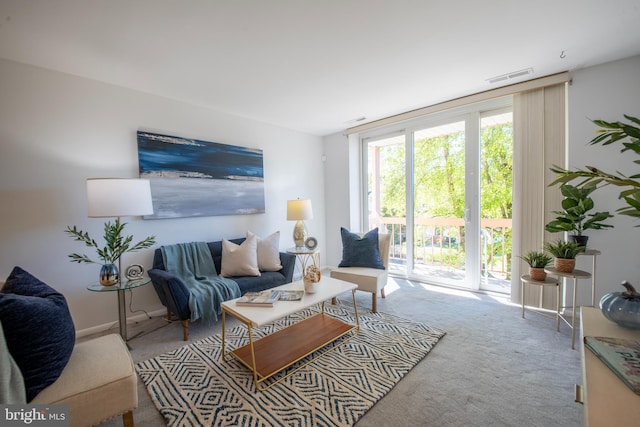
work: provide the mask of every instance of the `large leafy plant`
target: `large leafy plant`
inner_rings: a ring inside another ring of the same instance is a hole
[[[86,246],[96,249],[98,258],[103,262],[96,261],[84,254],[73,253],[69,255],[71,262],[84,263],[109,264],[114,264],[125,252],[133,252],[150,247],[155,243],[155,236],[151,236],[132,245],[133,236],[123,236],[122,233],[126,224],[121,222],[119,218],[114,223],[106,222],[104,228],[104,237],[105,245],[101,247],[95,240],[90,237],[89,233],[78,229],[75,225],[72,227],[67,226],[66,233],[71,236],[77,241],[84,242]]]
[[[554,214],[558,215],[554,220],[545,225],[545,229],[549,232],[571,232],[580,237],[584,231],[590,229],[598,230],[607,228],[611,228],[614,226],[601,222],[614,216],[607,212],[599,212],[591,214],[589,213],[595,206],[593,199],[589,196],[597,187],[593,185],[585,185],[581,188],[576,187],[569,184],[563,184],[560,188],[563,196],[562,205],[563,211],[553,211]]]
[[[583,169],[573,170],[567,170],[556,166],[550,169],[559,176],[551,185],[562,184],[578,179],[582,179],[576,186],[582,188],[591,186],[598,187],[609,185],[620,187],[619,198],[623,200],[626,205],[616,210],[618,214],[630,216],[636,218],[640,218],[640,173],[627,176],[619,172],[609,173],[592,166],[587,166]],[[628,115],[623,115],[629,123],[619,121],[615,122],[609,122],[602,120],[593,120],[592,122],[601,128],[596,131],[597,135],[589,142],[593,145],[598,144],[609,145],[619,141],[623,147],[620,152],[634,153],[640,156],[640,118]],[[634,160],[633,163],[640,164],[640,160]]]

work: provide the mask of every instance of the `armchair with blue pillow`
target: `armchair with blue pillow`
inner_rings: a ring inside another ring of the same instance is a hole
[[[68,425],[72,427],[94,425],[121,414],[125,426],[134,426],[133,410],[138,406],[137,377],[131,356],[124,341],[117,333],[88,338],[76,343],[75,327],[65,298],[61,293],[16,265],[4,284],[0,282],[0,374],[0,404],[35,405],[65,404],[68,408]]]
[[[357,284],[360,291],[370,292],[372,296],[372,312],[377,313],[377,292],[381,293],[382,298],[385,298],[384,288],[387,282],[388,276],[390,240],[390,234],[379,234],[378,227],[366,233],[353,233],[342,227],[341,234],[343,249],[342,259],[338,267],[329,274],[334,278]]]

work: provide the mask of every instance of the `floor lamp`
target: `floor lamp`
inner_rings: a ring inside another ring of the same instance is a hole
[[[132,179],[101,178],[87,180],[88,214],[89,218],[116,218],[120,221],[120,217],[149,215],[153,213],[153,207],[149,180],[143,179]],[[122,278],[121,257],[118,257],[118,270],[117,285],[120,331],[121,336],[127,341],[126,324],[126,306],[124,290],[121,285]]]

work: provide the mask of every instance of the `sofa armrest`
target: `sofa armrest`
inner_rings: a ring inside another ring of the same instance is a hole
[[[284,252],[280,252],[280,258],[281,264],[283,268],[282,268],[281,272],[286,279],[286,283],[292,282],[295,268],[296,256],[292,254]]]
[[[191,312],[189,308],[189,302],[190,292],[182,280],[178,277],[164,270],[158,269],[150,269],[148,274],[163,305],[181,320],[189,320],[191,316]]]

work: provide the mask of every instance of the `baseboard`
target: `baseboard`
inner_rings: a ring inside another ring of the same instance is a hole
[[[116,327],[118,326],[118,321],[115,321],[87,328],[80,330],[76,330],[76,338],[80,338],[99,333],[106,331],[113,328],[116,333],[120,330]],[[132,323],[148,319],[148,316],[145,314],[139,314],[134,316],[127,316],[127,324]],[[159,309],[155,311],[149,312],[149,316],[153,317],[156,316],[166,316],[166,309]]]

